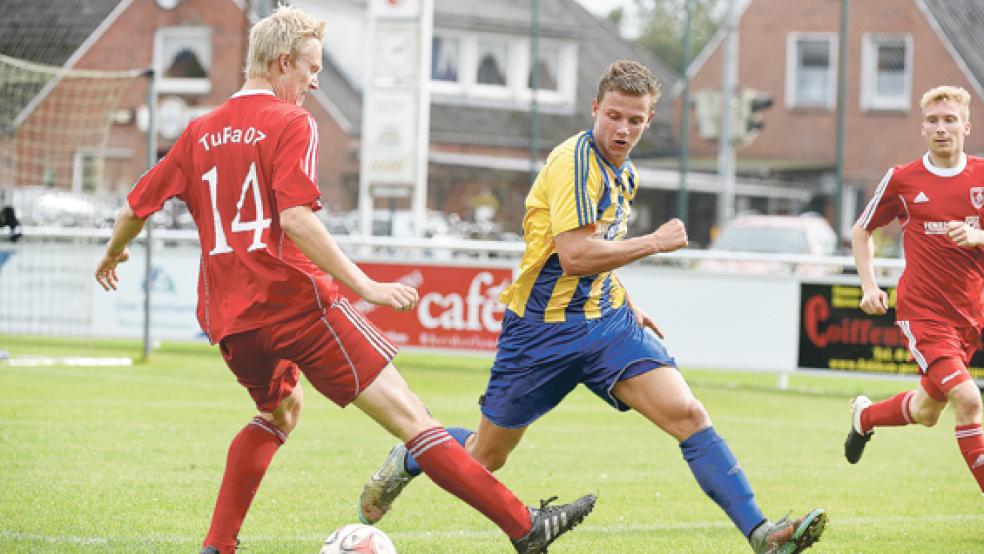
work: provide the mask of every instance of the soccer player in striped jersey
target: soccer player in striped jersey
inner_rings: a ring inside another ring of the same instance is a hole
[[[209,532],[203,543],[203,554],[235,553],[242,522],[273,457],[297,424],[304,402],[298,374],[303,373],[314,388],[341,407],[352,403],[405,443],[434,482],[481,512],[506,533],[519,553],[537,552],[581,521],[591,511],[596,498],[590,494],[569,505],[527,507],[477,462],[440,426],[391,363],[397,348],[340,295],[331,275],[370,302],[406,312],[418,303],[418,291],[402,284],[374,282],[343,253],[312,211],[320,208],[318,181],[318,136],[315,121],[301,105],[308,90],[317,89],[326,24],[295,8],[279,8],[250,30],[246,81],[242,90],[211,112],[191,122],[164,159],[139,179],[129,195],[95,275],[106,290],[117,288],[117,265],[130,257],[126,245],[141,232],[147,218],[173,196],[185,201],[197,225],[202,249],[197,317],[212,343],[218,343],[228,367],[252,397],[259,412],[232,441]]]
[[[889,169],[852,230],[852,245],[862,288],[861,310],[869,314],[885,314],[889,306],[887,295],[877,284],[873,266],[873,231],[898,218],[901,225],[906,265],[897,287],[896,320],[922,376],[918,387],[873,404],[867,396],[858,396],[851,401],[852,425],[845,443],[845,456],[851,465],[858,462],[876,427],[918,424],[930,427],[936,424],[947,403],[953,405],[957,446],[980,489],[984,494],[984,443],[981,395],[966,366],[980,344],[984,317],[984,235],[980,225],[984,211],[984,159],[964,154],[964,141],[970,130],[970,94],[961,87],[941,86],[929,90],[921,97],[922,121],[921,132],[929,151],[919,159]]]
[[[642,307],[633,303],[614,270],[646,256],[683,248],[688,241],[683,223],[675,218],[642,237],[626,238],[628,218],[638,187],[636,171],[628,155],[650,123],[659,93],[658,80],[644,65],[630,61],[616,61],[602,76],[592,106],[593,128],[573,136],[552,151],[527,197],[523,233],[526,244],[516,280],[499,297],[507,307],[489,383],[480,401],[482,417],[476,432],[454,427],[448,431],[491,471],[502,467],[530,424],[556,406],[580,382],[618,411],[634,410],[678,440],[683,455],[703,491],[722,507],[756,552],[789,553],[802,551],[818,539],[826,523],[825,511],[817,509],[796,520],[770,521],[761,513],[745,474],[725,441],[717,434],[703,405],[697,400],[661,342],[662,332]],[[363,521],[379,521],[412,477],[420,472],[415,458],[398,444],[365,486],[359,505]]]

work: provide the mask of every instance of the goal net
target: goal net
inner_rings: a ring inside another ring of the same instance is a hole
[[[0,54],[0,189],[8,189],[39,186],[78,193],[98,193],[105,190],[104,162],[107,140],[116,110],[122,96],[133,81],[142,74],[141,70],[114,72],[72,69],[39,64]]]

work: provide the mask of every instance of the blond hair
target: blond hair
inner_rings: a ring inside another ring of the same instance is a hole
[[[970,113],[970,106],[971,97],[968,91],[961,87],[955,86],[944,85],[935,87],[924,93],[920,101],[921,108],[924,114],[930,104],[945,101],[951,101],[958,104],[960,113],[964,121],[969,121]]]
[[[257,22],[250,30],[245,72],[247,78],[269,77],[269,64],[284,54],[288,55],[291,63],[294,63],[301,47],[307,39],[312,38],[323,41],[327,24],[294,7],[281,5],[270,15]]]
[[[628,60],[618,60],[610,65],[603,74],[599,82],[596,100],[600,103],[607,92],[615,90],[627,95],[636,96],[642,96],[647,94],[651,95],[650,111],[654,107],[660,96],[661,88],[660,83],[651,71],[643,64]]]

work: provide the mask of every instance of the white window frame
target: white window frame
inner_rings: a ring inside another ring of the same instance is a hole
[[[175,26],[158,28],[155,32],[154,43],[154,58],[153,65],[157,81],[157,88],[159,93],[185,94],[208,94],[211,90],[211,81],[210,77],[200,78],[165,78],[164,74],[167,69],[166,64],[170,63],[171,59],[163,59],[164,45],[166,40],[193,39],[204,40],[208,50],[206,58],[198,60],[205,66],[206,74],[211,74],[214,52],[212,40],[212,28],[205,26]]]
[[[431,93],[435,101],[447,104],[463,104],[487,107],[503,107],[515,109],[528,109],[533,93],[528,84],[529,74],[531,69],[530,42],[528,37],[523,36],[444,29],[435,29],[434,36],[457,40],[459,47],[458,82],[430,80]],[[557,72],[558,90],[538,89],[537,100],[545,109],[573,110],[576,96],[577,74],[577,44],[572,41],[544,39],[541,43],[557,50],[559,55]],[[505,86],[477,83],[478,55],[478,45],[481,40],[500,41],[506,43],[507,53],[506,82]]]
[[[803,108],[811,108],[833,110],[836,105],[836,88],[838,53],[837,33],[817,32],[792,32],[787,35],[785,86],[785,106],[790,109]],[[799,43],[806,40],[815,41],[823,40],[827,42],[829,46],[828,84],[826,94],[826,100],[824,104],[805,103],[798,98],[797,79],[800,68],[799,62],[800,54]]]
[[[861,91],[860,106],[863,111],[901,111],[908,112],[911,108],[913,61],[913,39],[911,34],[865,33],[862,37],[861,82]],[[903,95],[898,98],[888,98],[876,96],[877,64],[877,47],[881,44],[889,41],[895,42],[903,41],[905,48],[903,83]]]
[[[99,180],[101,176],[99,171],[99,151],[93,148],[80,148],[75,151],[73,158],[72,192],[77,193],[88,194],[101,193],[103,187]],[[91,170],[96,181],[92,183],[91,190],[87,186],[85,174],[87,170]]]

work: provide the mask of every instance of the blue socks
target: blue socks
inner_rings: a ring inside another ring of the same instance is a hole
[[[465,428],[455,427],[447,427],[446,429],[447,433],[459,443],[463,447],[465,447],[465,443],[468,437],[475,433],[473,431]],[[421,474],[422,470],[412,455],[408,451],[405,462],[405,468],[410,475],[415,477]]]
[[[723,438],[716,433],[713,427],[709,427],[694,434],[680,444],[681,451],[699,485],[708,496],[724,510],[738,528],[747,538],[756,527],[766,519],[754,500],[754,493],[746,478],[743,470]]]

